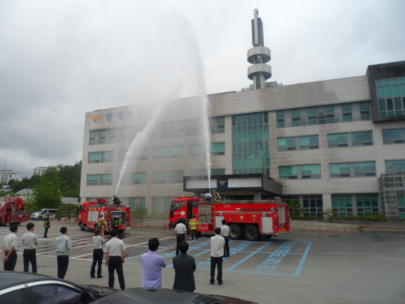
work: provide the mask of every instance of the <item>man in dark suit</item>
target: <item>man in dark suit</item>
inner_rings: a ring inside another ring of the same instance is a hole
[[[173,289],[180,290],[190,291],[192,292],[196,289],[195,286],[194,272],[196,269],[196,265],[195,260],[193,256],[189,256],[186,252],[188,251],[189,245],[186,241],[182,241],[179,245],[180,255],[173,258],[173,267],[175,271],[175,279]]]

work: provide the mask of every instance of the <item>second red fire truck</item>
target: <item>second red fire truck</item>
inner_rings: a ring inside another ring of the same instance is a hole
[[[30,217],[25,208],[25,202],[19,197],[9,197],[0,203],[0,225],[13,224],[19,224],[26,221],[29,221]]]
[[[198,232],[203,233],[213,233],[216,227],[223,227],[221,222],[224,218],[230,227],[230,238],[235,240],[244,237],[248,240],[257,240],[260,238],[266,238],[274,236],[281,232],[290,231],[290,220],[289,216],[288,205],[279,198],[269,201],[223,201],[219,204],[204,201],[193,197],[181,196],[172,201],[169,218],[169,229],[173,228],[181,219],[185,220],[187,225],[192,216],[195,215],[199,222]]]
[[[121,205],[117,205],[108,203],[106,199],[100,199],[96,201],[87,201],[83,202],[80,206],[79,213],[79,220],[78,224],[81,230],[90,229],[102,229],[99,227],[100,217],[103,216],[107,223],[107,227],[106,232],[110,232],[110,231],[115,229],[113,226],[113,221],[115,217],[119,217],[120,224],[118,228],[120,233],[124,233],[126,229],[131,229],[132,226],[131,221],[130,207],[125,206]]]

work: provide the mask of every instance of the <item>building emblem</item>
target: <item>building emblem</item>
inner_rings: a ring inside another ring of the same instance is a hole
[[[217,188],[228,188],[228,179],[223,179],[219,180],[218,178],[217,183]]]
[[[94,123],[98,123],[97,122],[101,116],[102,115],[95,115],[97,116],[92,116],[91,119],[92,119]]]
[[[123,119],[123,112],[121,111],[122,112],[117,112],[116,115],[117,118],[121,120]]]
[[[107,119],[107,121],[111,121],[113,117],[113,114],[111,113],[107,113],[106,117]]]

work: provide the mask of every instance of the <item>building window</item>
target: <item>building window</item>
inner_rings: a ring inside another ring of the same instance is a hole
[[[399,213],[399,217],[401,218],[405,218],[405,201],[404,196],[397,196],[399,211],[398,209]]]
[[[133,198],[129,198],[129,203],[131,210],[131,211],[135,211],[137,207],[146,207],[146,198],[144,197],[131,197]]]
[[[112,185],[113,175],[111,174],[101,174],[101,185]]]
[[[101,152],[92,152],[94,153],[89,153],[89,163],[99,163],[100,161],[101,156]]]
[[[192,144],[191,147],[191,154],[192,156],[201,155],[205,153],[205,150],[204,145],[200,144]]]
[[[171,171],[157,172],[153,172],[153,183],[159,184],[168,183],[182,183],[183,181],[184,172],[182,170],[180,171]]]
[[[352,145],[354,147],[359,146],[372,145],[373,143],[373,136],[372,131],[368,131],[364,132],[355,132],[351,133]]]
[[[299,109],[295,109],[291,111],[292,115],[292,124],[293,128],[295,126],[301,126],[301,110]]]
[[[384,144],[392,144],[405,143],[405,129],[395,129],[393,130],[383,130],[382,132],[383,136],[383,140]]]
[[[167,172],[153,172],[153,183],[158,184],[168,183],[167,182]]]
[[[330,164],[330,177],[332,178],[349,177],[351,176],[350,171],[351,173],[350,164],[351,163],[342,163],[338,164]]]
[[[207,169],[190,169],[190,176],[207,176]]]
[[[370,107],[370,103],[368,102],[362,102],[364,103],[360,103],[360,116],[362,121],[369,120],[371,120]]]
[[[99,133],[99,144],[104,144],[106,141],[106,137],[107,131],[105,130],[100,130]]]
[[[326,109],[326,123],[328,124],[333,123],[335,122],[334,111],[334,106],[327,106]]]
[[[405,172],[405,160],[388,160],[390,161],[385,161],[386,174],[387,173],[400,173]]]
[[[328,134],[328,142],[329,148],[348,147],[352,147],[372,145],[373,143],[373,135],[372,131],[366,131],[362,132],[345,133],[337,134]]]
[[[225,169],[211,169],[211,175],[225,175]]]
[[[321,166],[318,164],[314,165],[310,165],[292,166],[283,166],[279,167],[279,171],[280,179],[317,179],[321,178]]]
[[[145,172],[138,172],[133,174],[133,184],[146,184],[146,179],[147,173]]]
[[[309,125],[317,125],[318,123],[318,108],[316,107],[312,107],[314,108],[308,108],[308,115]]]
[[[99,177],[101,176],[97,175],[87,175],[87,186],[90,186],[99,185]]]
[[[352,195],[332,195],[332,207],[334,211],[338,212],[339,217],[347,217],[345,216],[353,215],[353,208]]]
[[[212,143],[211,148],[211,155],[215,156],[218,155],[224,155],[225,153],[225,143],[223,142],[221,143]]]
[[[225,133],[225,117],[212,117],[214,118],[210,118],[210,125],[211,133],[214,134],[218,134]]]
[[[284,111],[277,111],[277,128],[284,128],[285,126],[285,121],[284,117],[285,113]]]
[[[170,158],[177,158],[184,157],[184,146],[174,146],[169,148],[169,152]]]
[[[154,148],[154,158],[156,159],[167,158],[168,154],[168,148],[166,147],[156,147],[158,148]]]
[[[320,179],[321,177],[321,166],[319,165],[302,165],[300,169],[301,169],[301,175],[302,179]]]
[[[357,210],[357,215],[360,216],[376,214],[380,213],[379,212],[378,194],[357,194],[356,196]]]
[[[292,138],[278,138],[278,150],[280,151],[297,150],[296,139],[295,137],[290,137]]]
[[[91,145],[95,145],[96,143],[96,136],[98,135],[98,131],[90,131],[90,140],[89,144]]]
[[[352,104],[343,104],[342,106],[343,122],[351,122],[352,120]]]
[[[281,166],[283,167],[279,167],[279,171],[280,179],[298,179],[298,166]]]
[[[303,198],[303,203],[304,215],[307,216],[311,216],[317,218],[323,218],[323,204],[322,195],[304,195]]]
[[[316,135],[312,136],[304,136],[300,137],[300,150],[313,149],[318,149],[319,147],[319,135]]]
[[[115,129],[110,129],[109,132],[109,143],[114,143],[116,142],[115,133]]]
[[[380,80],[376,81],[377,95],[378,99],[379,113],[381,117],[401,115],[404,115],[405,111],[405,77],[400,78]]]
[[[346,163],[330,164],[330,178],[352,177],[356,177],[375,176],[376,174],[375,162],[360,162],[356,163]]]
[[[128,141],[127,136],[129,132],[128,133],[128,128],[121,128],[119,131],[119,142],[124,142]]]
[[[169,213],[170,211],[171,204],[172,198],[170,197],[153,197],[152,200],[152,208],[153,206],[152,212],[155,213]]]

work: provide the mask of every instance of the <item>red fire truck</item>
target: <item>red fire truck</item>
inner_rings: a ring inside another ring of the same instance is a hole
[[[109,232],[114,229],[113,225],[113,221],[115,217],[119,217],[120,223],[119,228],[119,232],[122,233],[127,229],[131,229],[132,225],[131,222],[130,207],[119,205],[109,204],[106,199],[100,199],[97,201],[87,201],[83,202],[80,206],[79,213],[79,223],[80,229],[84,231],[86,228],[91,229],[98,229],[99,227],[100,216],[103,216],[107,223],[107,227],[106,232]]]
[[[221,222],[224,218],[230,227],[230,238],[236,240],[244,237],[248,240],[254,241],[260,238],[269,238],[281,232],[290,231],[290,220],[289,216],[288,205],[277,198],[271,201],[223,201],[219,204],[204,201],[197,198],[182,196],[172,200],[169,218],[169,229],[173,228],[181,219],[185,220],[188,228],[188,222],[194,214],[199,222],[198,232],[203,233],[213,233],[216,227],[223,227]]]
[[[11,226],[11,224],[16,224],[18,225],[23,222],[29,221],[30,217],[28,213],[26,212],[25,207],[25,202],[19,197],[9,197],[4,201],[0,203],[0,225],[5,226],[8,222]]]

